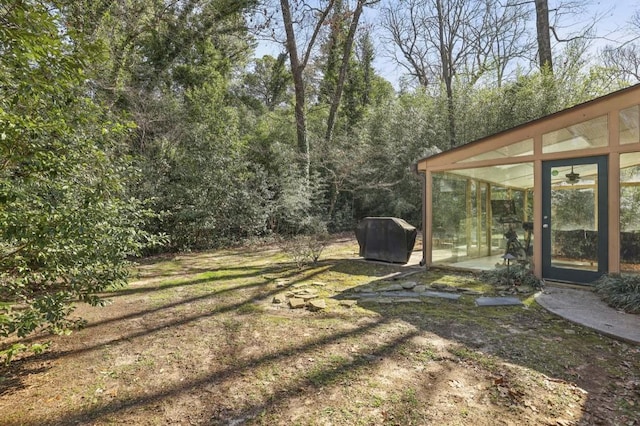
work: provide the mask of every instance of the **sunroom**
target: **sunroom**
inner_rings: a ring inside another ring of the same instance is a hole
[[[530,266],[537,278],[588,285],[604,273],[637,273],[640,268],[640,86],[636,85],[483,139],[419,160],[416,167],[423,176],[423,263],[426,267],[439,266],[476,270],[492,269],[511,262]]]

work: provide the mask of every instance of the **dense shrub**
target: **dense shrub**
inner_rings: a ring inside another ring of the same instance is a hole
[[[3,54],[0,77],[0,337],[15,335],[22,337],[42,328],[63,333],[76,324],[68,319],[76,302],[101,303],[100,293],[110,286],[126,284],[130,269],[128,259],[138,254],[151,237],[138,229],[146,218],[142,203],[128,195],[128,183],[134,181],[136,174],[121,142],[131,129],[128,123],[91,97],[83,66],[98,53],[93,46],[78,38],[71,49],[70,34],[62,34],[62,23],[40,2],[18,2],[13,8],[0,8],[0,50]],[[12,352],[22,350],[14,346]]]
[[[634,275],[605,274],[594,282],[594,290],[603,297],[604,300],[611,306],[629,313],[640,313],[640,275]]]
[[[501,268],[488,271],[484,271],[480,273],[480,278],[488,283],[498,286],[528,286],[534,289],[541,289],[543,285],[542,281],[536,277],[531,269],[526,266],[518,265],[513,265],[509,268]]]

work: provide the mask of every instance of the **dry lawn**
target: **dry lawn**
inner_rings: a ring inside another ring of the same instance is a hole
[[[85,328],[65,337],[36,336],[33,340],[52,339],[51,351],[41,356],[23,356],[0,370],[0,425],[417,425],[640,425],[640,348],[602,336],[546,313],[528,296],[523,296],[526,307],[477,308],[471,295],[456,301],[428,298],[419,303],[365,303],[346,308],[338,303],[353,289],[379,281],[402,267],[369,263],[356,259],[357,246],[353,240],[334,242],[318,264],[299,269],[279,250],[269,247],[181,255],[145,260],[131,286],[110,293],[111,304],[103,308],[80,307],[78,312],[89,321]],[[298,288],[313,288],[327,301],[327,310],[316,312],[271,303],[274,296]],[[410,278],[425,285],[436,281],[487,291],[491,288],[469,276],[421,271]]]

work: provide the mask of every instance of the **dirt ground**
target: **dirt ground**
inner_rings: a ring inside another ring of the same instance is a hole
[[[130,286],[110,293],[111,304],[103,308],[79,307],[77,313],[88,320],[86,327],[68,336],[33,336],[32,341],[51,340],[51,349],[41,356],[23,356],[0,370],[0,424],[5,425],[514,425],[640,425],[640,347],[613,340],[549,314],[537,305],[530,294],[523,294],[524,307],[476,308],[473,296],[464,295],[458,301],[424,297],[420,302],[384,303],[372,299],[350,307],[340,305],[360,288],[388,283],[392,272],[407,271],[399,266],[368,263],[356,258],[357,246],[353,240],[336,242],[324,252],[319,264],[298,268],[284,252],[268,247],[169,256],[145,261]],[[423,286],[442,282],[490,294],[492,287],[469,276],[423,270],[409,278]],[[273,297],[308,288],[326,302],[326,310],[290,309],[286,303],[273,303]]]

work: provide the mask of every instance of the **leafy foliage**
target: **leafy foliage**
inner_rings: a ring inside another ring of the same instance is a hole
[[[320,229],[315,232],[310,233],[306,235],[298,235],[283,239],[280,244],[283,251],[289,255],[298,268],[301,268],[307,264],[312,263],[314,264],[318,262],[322,253],[329,243],[329,234],[324,230]]]
[[[145,214],[140,202],[127,196],[126,182],[134,180],[135,174],[120,142],[130,127],[90,98],[83,71],[86,61],[94,59],[98,51],[81,39],[69,40],[70,34],[60,34],[61,24],[50,11],[39,3],[21,2],[13,7],[1,9],[0,50],[3,60],[0,70],[0,159],[0,303],[0,336],[15,334],[22,337],[43,326],[54,332],[61,332],[74,324],[67,319],[75,301],[97,304],[102,302],[98,294],[108,286],[125,284],[129,272],[127,258],[136,255],[150,238],[139,230]]]
[[[399,93],[374,70],[375,47],[364,25],[355,35],[355,47],[344,55],[352,2],[321,2],[330,19],[317,27],[317,49],[309,50],[301,67],[290,69],[291,52],[250,61],[254,42],[247,26],[259,1],[201,0],[167,1],[153,0],[94,2],[86,0],[14,1],[0,5],[0,282],[0,333],[24,335],[42,326],[61,332],[74,324],[67,319],[75,300],[100,303],[99,293],[109,286],[127,282],[127,260],[149,249],[150,235],[167,234],[169,243],[157,250],[191,250],[218,247],[256,236],[272,234],[312,238],[301,246],[310,246],[314,235],[350,229],[364,216],[398,216],[420,227],[420,178],[411,170],[417,159],[451,146],[463,144],[592,98],[626,84],[615,71],[603,67],[588,67],[584,41],[571,42],[554,60],[554,73],[513,66],[527,51],[485,51],[493,60],[480,67],[470,55],[459,72],[444,74],[434,68],[420,89],[405,84]],[[506,14],[491,31],[509,28],[519,38],[523,16]],[[349,59],[339,109],[332,104],[339,83],[342,57]],[[289,2],[301,18],[319,17],[305,12],[311,2]],[[455,225],[460,219],[454,214],[433,219],[436,226]],[[438,201],[460,212],[459,201],[444,195]],[[330,137],[325,136],[333,111],[337,113]],[[526,46],[526,40],[514,40],[514,46]],[[313,248],[307,258],[320,256]],[[623,225],[633,221],[624,214]],[[420,37],[436,33],[421,31]],[[491,25],[484,18],[476,23]]]
[[[140,161],[144,171],[144,185],[137,190],[141,198],[154,198],[153,209],[161,214],[159,219],[152,224],[154,232],[166,232],[170,240],[169,247],[175,250],[203,249],[222,246],[253,235],[265,233],[271,195],[261,167],[251,165],[244,155],[246,149],[238,135],[238,116],[233,108],[224,107],[225,86],[223,78],[211,71],[209,82],[188,90],[181,96],[175,99],[175,105],[183,117],[180,140],[167,140],[166,135],[159,135],[148,144]]]
[[[605,301],[611,306],[629,313],[640,313],[640,276],[636,275],[616,274],[605,274],[593,283],[595,291],[602,296]]]
[[[542,281],[536,277],[531,269],[525,265],[515,264],[507,268],[498,268],[491,270],[481,272],[479,277],[483,280],[496,286],[528,286],[534,289],[541,289],[543,285]]]
[[[50,343],[37,343],[28,345],[21,343],[16,343],[11,345],[4,349],[0,350],[0,359],[4,359],[4,364],[9,365],[15,356],[22,353],[27,352],[31,352],[35,354],[39,354],[44,352],[50,347]]]

